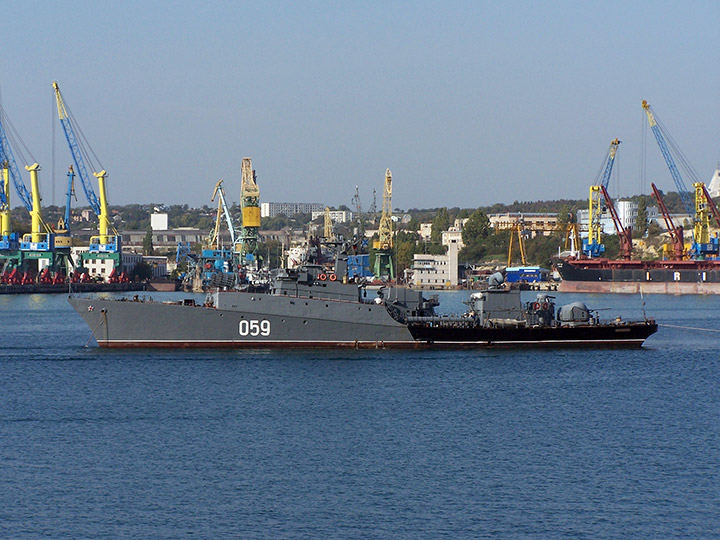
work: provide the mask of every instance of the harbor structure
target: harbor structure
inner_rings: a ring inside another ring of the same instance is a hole
[[[260,207],[261,217],[268,217],[272,218],[280,215],[284,215],[290,217],[300,214],[311,214],[314,212],[324,213],[325,204],[317,203],[287,202],[261,202]]]
[[[488,215],[489,223],[490,227],[496,230],[510,230],[515,228],[518,224],[522,225],[524,230],[530,231],[532,238],[538,235],[549,236],[557,229],[558,223],[558,213],[536,213],[514,212],[506,212],[504,213],[494,213]]]
[[[458,255],[460,248],[460,243],[456,240],[450,242],[448,246],[447,253],[442,255],[418,254],[414,254],[412,267],[413,273],[412,282],[413,286],[422,289],[436,289],[453,288],[457,286],[459,282],[459,260]]]
[[[346,210],[328,210],[329,218],[335,223],[347,223],[353,221],[353,212]],[[319,217],[324,216],[325,212],[324,210],[322,211],[313,211],[311,214],[311,219],[314,220]]]

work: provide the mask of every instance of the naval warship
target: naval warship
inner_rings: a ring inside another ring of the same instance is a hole
[[[375,289],[364,283],[349,282],[343,273],[330,273],[323,266],[308,264],[296,269],[278,271],[266,291],[217,290],[208,294],[204,304],[191,299],[159,302],[139,298],[107,299],[70,296],[69,302],[86,323],[101,348],[358,348],[388,349],[392,348],[437,349],[500,347],[641,347],[647,337],[658,331],[655,320],[626,321],[619,318],[602,322],[598,315],[579,302],[555,308],[554,297],[541,293],[533,301],[522,303],[519,290],[509,288],[499,273],[490,277],[486,289],[469,294],[466,313],[450,316],[436,314],[438,295],[426,295],[421,291],[389,286]]]

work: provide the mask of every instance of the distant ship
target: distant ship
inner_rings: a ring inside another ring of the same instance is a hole
[[[552,262],[563,280],[557,290],[564,292],[623,293],[707,294],[720,294],[720,260],[659,260],[655,261],[627,260],[611,260],[603,258],[570,258],[555,258]]]
[[[501,274],[491,276],[487,289],[470,295],[467,313],[451,316],[439,316],[434,309],[439,305],[437,295],[426,299],[421,291],[395,287],[369,288],[363,283],[348,282],[345,272],[331,273],[320,265],[305,265],[293,270],[281,271],[275,277],[268,292],[217,291],[209,294],[202,305],[191,299],[175,302],[156,302],[135,298],[116,300],[70,296],[69,302],[88,325],[100,347],[231,348],[384,348],[440,349],[504,347],[640,347],[646,338],[658,330],[655,320],[625,321],[620,319],[604,322],[581,302],[556,308],[553,297],[540,293],[533,302],[521,303],[520,290],[512,290],[504,284]]]
[[[575,256],[555,257],[553,263],[563,281],[557,290],[564,292],[630,293],[701,294],[720,294],[720,260],[712,258],[700,258],[688,260],[681,259],[682,245],[677,248],[676,258],[672,260],[642,261],[638,260],[612,260],[603,258]],[[715,172],[705,196],[709,199],[720,196],[720,166]],[[697,244],[700,255],[714,257],[717,252],[717,239],[713,238],[714,244]],[[682,244],[682,229],[676,233]],[[661,207],[662,202],[656,192]],[[666,216],[666,223],[670,223]]]

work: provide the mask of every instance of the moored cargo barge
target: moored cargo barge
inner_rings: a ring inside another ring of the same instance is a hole
[[[661,260],[655,261],[594,259],[558,258],[553,261],[562,279],[558,291],[563,292],[622,293],[699,294],[720,294],[720,261],[712,260]]]

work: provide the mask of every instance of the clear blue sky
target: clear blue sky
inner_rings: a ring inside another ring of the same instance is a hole
[[[405,209],[445,206],[475,207],[499,202],[586,197],[612,138],[622,139],[611,194],[639,194],[644,116],[640,104],[646,98],[704,180],[709,181],[720,157],[720,1],[655,2],[339,2],[41,1],[25,0],[4,3],[0,79],[3,107],[40,165],[44,204],[63,204],[64,178],[71,159],[60,128],[55,120],[55,161],[52,152],[54,104],[51,82],[57,79],[67,102],[109,176],[110,203],[209,204],[216,180],[224,178],[229,200],[239,201],[241,157],[252,156],[263,201],[297,201],[349,206],[357,184],[366,209],[376,188],[380,195],[386,167],[394,172],[393,206]],[[667,191],[675,189],[653,138],[648,134],[646,178]]]

